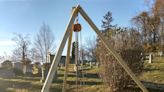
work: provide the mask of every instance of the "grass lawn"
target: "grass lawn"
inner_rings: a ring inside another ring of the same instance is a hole
[[[8,78],[0,77],[0,92],[40,92],[42,87],[42,83],[40,83],[40,78],[38,77],[28,77],[18,76],[14,76],[16,77]],[[101,83],[102,83],[100,78],[95,77],[96,73],[98,73],[98,69],[96,68],[92,68],[94,69],[82,71],[88,75],[83,75],[86,77],[82,78],[79,77],[79,79],[81,82],[85,83],[85,85],[79,84],[78,87],[79,92],[92,92],[94,91],[99,92],[103,92]],[[62,90],[63,79],[64,69],[59,69],[58,72],[58,79],[53,81],[53,84],[51,85],[50,92],[61,92]],[[69,69],[70,71],[68,77],[68,85],[67,83],[68,90],[66,91],[71,92],[75,92],[76,90],[75,79],[76,81],[75,72],[74,74],[71,68],[73,68],[72,65],[71,65]]]
[[[154,90],[150,89],[153,90],[150,92],[164,92],[164,57],[156,57],[153,59],[153,63],[148,63],[148,61],[145,62],[144,67],[144,71],[140,77],[139,76],[140,80],[147,82],[150,87],[155,89],[159,89],[158,90]]]
[[[155,83],[164,84],[164,57],[157,57],[153,59],[153,63],[149,64],[150,63],[145,62],[144,68],[144,72],[143,73],[140,77],[140,79],[146,81]]]
[[[12,78],[8,78],[0,77],[0,92],[40,92],[42,87],[42,83],[40,83],[40,78],[38,77],[30,77],[16,76]],[[140,77],[139,75],[140,80],[146,81],[148,82],[160,84],[164,84],[164,57],[162,58],[161,58],[158,57],[153,59],[153,63],[151,64],[149,64],[145,62],[144,69],[144,71]],[[83,78],[79,78],[82,84],[82,82],[86,85],[79,85],[78,88],[79,92],[104,92],[104,87],[102,84],[102,80],[97,76],[99,69],[95,67],[92,68],[94,69],[88,69],[82,72],[85,72],[83,73],[85,77]],[[51,86],[50,92],[61,92],[62,90],[63,77],[64,69],[59,69],[58,72],[58,78],[56,81],[55,79],[53,83]],[[76,92],[76,87],[75,82],[76,76],[75,78],[75,73],[73,73],[73,65],[70,65],[69,70],[68,81],[67,88],[68,88],[67,92]],[[164,91],[159,91],[151,90],[151,92],[164,92]]]

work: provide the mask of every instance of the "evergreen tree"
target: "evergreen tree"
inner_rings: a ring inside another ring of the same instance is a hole
[[[104,20],[103,18],[102,23],[101,27],[102,27],[104,31],[107,30],[108,30],[112,27],[113,27],[111,24],[112,20],[113,22],[112,14],[109,10],[105,15],[104,17],[103,15]]]

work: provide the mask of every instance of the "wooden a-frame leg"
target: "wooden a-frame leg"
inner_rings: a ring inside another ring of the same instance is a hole
[[[72,32],[74,31],[71,30],[68,42],[67,55],[65,65],[65,69],[64,76],[63,85],[62,92],[66,92],[66,86],[67,82],[66,84],[67,80],[67,78],[68,74],[67,76],[68,72],[68,65],[70,62],[70,54],[71,48],[72,36]]]
[[[71,17],[68,24],[63,38],[56,54],[55,55],[54,59],[53,60],[47,76],[44,84],[42,88],[41,92],[49,92],[49,89],[50,87],[55,74],[56,73],[58,64],[61,57],[61,55],[63,51],[65,45],[68,37],[69,37],[70,33],[70,30],[72,30],[72,26],[74,22],[78,12],[79,6],[78,6],[75,8],[74,9],[72,13]]]
[[[116,52],[108,42],[103,36],[100,32],[99,30],[89,17],[81,7],[79,10],[79,11],[82,16],[88,23],[97,34],[105,46],[112,55],[116,58],[119,63],[125,70],[135,82],[141,89],[143,92],[148,92],[148,91],[144,86],[138,79],[132,71],[127,65],[123,59],[119,56],[120,55],[116,53]]]

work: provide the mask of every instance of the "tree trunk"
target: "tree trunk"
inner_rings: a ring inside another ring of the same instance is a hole
[[[156,33],[154,31],[153,36],[153,41],[155,45],[156,42]]]

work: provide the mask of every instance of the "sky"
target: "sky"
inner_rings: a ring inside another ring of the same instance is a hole
[[[104,15],[109,11],[111,11],[113,16],[114,20],[111,24],[117,24],[120,26],[125,27],[129,27],[131,26],[130,22],[131,18],[135,16],[140,12],[147,9],[146,4],[145,6],[144,0],[0,0],[0,56],[2,56],[7,53],[9,55],[11,55],[12,51],[15,47],[16,46],[15,42],[12,41],[13,36],[14,38],[14,33],[17,33],[25,35],[28,34],[30,35],[30,40],[31,38],[32,42],[43,23],[45,23],[50,26],[51,29],[55,37],[56,46],[58,47],[61,40],[63,36],[70,17],[72,7],[77,5],[79,4],[93,21],[99,29],[101,29],[102,21]],[[83,44],[85,44],[85,39],[96,36],[96,35],[93,31],[81,16],[79,14],[79,22],[82,26],[82,30],[81,32],[82,36]]]

